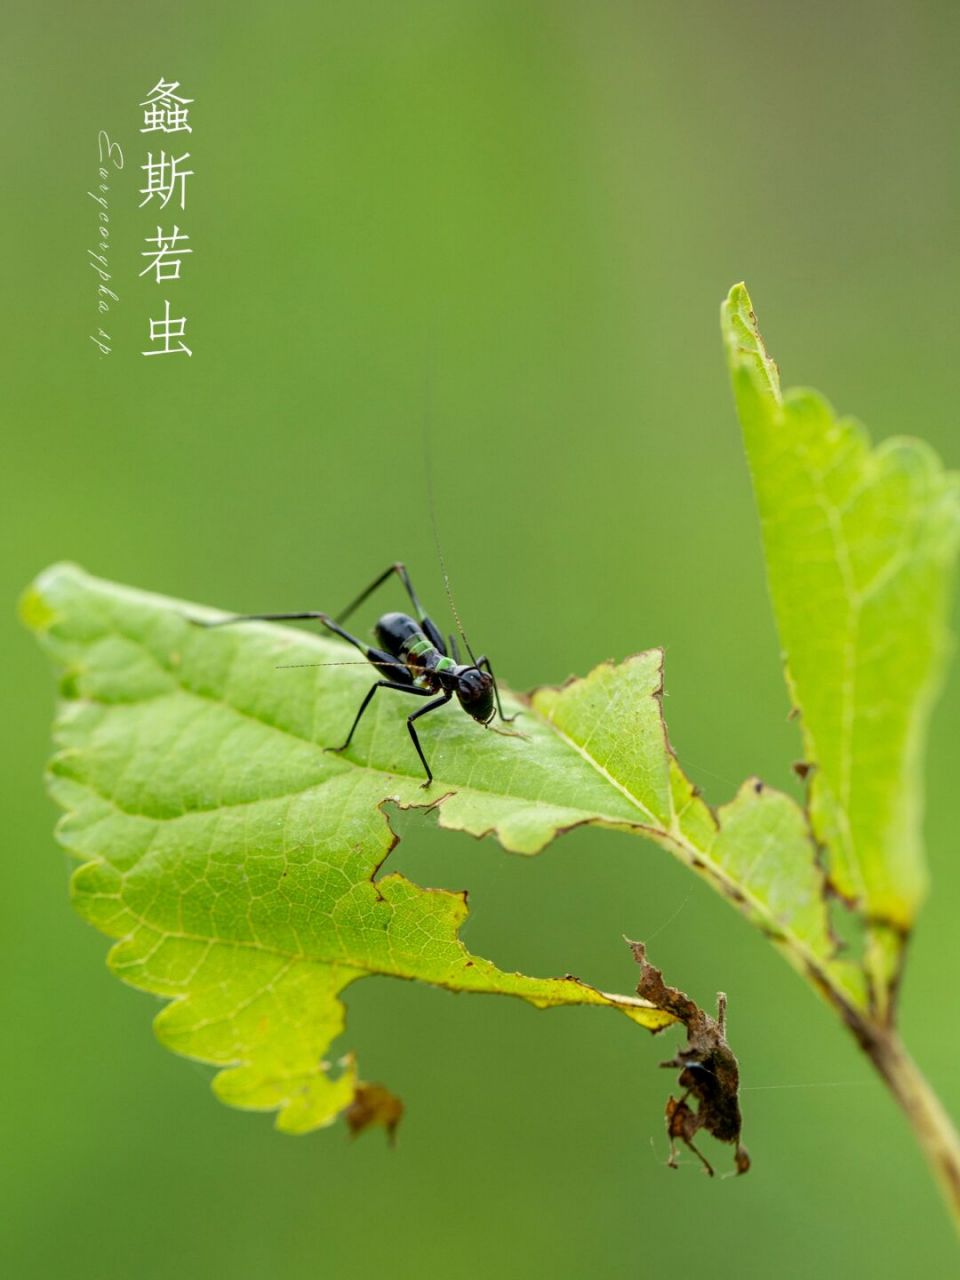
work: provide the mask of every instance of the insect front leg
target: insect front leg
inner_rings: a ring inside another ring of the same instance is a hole
[[[497,681],[488,657],[484,655],[479,658],[476,664],[478,668],[486,670],[493,681],[493,687],[497,709],[501,720],[505,723],[512,723],[522,713],[518,712],[509,717],[504,716]]]

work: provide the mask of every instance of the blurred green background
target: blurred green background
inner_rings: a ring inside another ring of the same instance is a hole
[[[835,1018],[731,908],[658,849],[610,832],[574,832],[533,861],[505,856],[495,843],[441,835],[415,814],[391,863],[419,882],[472,891],[466,942],[501,965],[629,990],[636,979],[621,934],[645,938],[669,978],[706,1003],[724,987],[742,1072],[750,1177],[710,1182],[691,1164],[669,1172],[662,1121],[670,1046],[596,1010],[549,1011],[380,980],[351,991],[349,1037],[365,1074],[402,1092],[409,1110],[395,1151],[374,1134],[352,1145],[341,1127],[300,1140],[275,1135],[269,1118],[226,1110],[208,1092],[209,1070],[161,1051],[149,1031],[154,1005],[105,971],[106,941],[73,916],[41,781],[52,706],[50,671],[11,616],[17,592],[50,560],[67,557],[116,580],[237,610],[338,607],[393,558],[407,560],[426,599],[443,609],[419,438],[430,369],[438,519],[462,617],[508,683],[524,689],[654,644],[666,645],[669,731],[683,762],[716,803],[752,771],[788,788],[798,743],[781,680],[751,497],[721,355],[717,306],[730,283],[745,277],[787,385],[810,382],[881,435],[914,430],[959,463],[956,296],[960,293],[958,7],[949,3],[751,4],[424,0],[202,5],[61,2],[7,8],[4,23],[4,403],[2,571],[9,695],[3,764],[8,811],[3,910],[4,1240],[10,1275],[92,1277],[640,1276],[708,1265],[713,1276],[902,1276],[915,1267],[955,1271],[953,1234],[904,1122]],[[955,1114],[960,1113],[960,1023],[951,1010],[960,955],[956,810],[960,683],[955,672],[933,726],[927,827],[934,888],[911,954],[901,1013],[907,1042]],[[195,250],[170,292],[136,273],[158,215],[137,207],[147,149],[192,153],[186,212],[174,217]],[[112,190],[115,351],[103,359],[91,345],[96,281],[88,265],[99,128],[121,142],[127,161]],[[141,135],[139,103],[162,75],[193,98],[193,135]],[[187,316],[193,357],[142,358],[148,321],[165,295]]]

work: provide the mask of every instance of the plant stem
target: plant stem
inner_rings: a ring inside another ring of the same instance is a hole
[[[870,1024],[859,1024],[854,1031],[874,1065],[893,1093],[909,1122],[939,1185],[956,1228],[960,1233],[960,1135],[936,1094],[908,1053],[895,1030]]]

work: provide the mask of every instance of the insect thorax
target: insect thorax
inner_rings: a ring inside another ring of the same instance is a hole
[[[416,683],[421,687],[432,691],[440,687],[440,674],[455,670],[456,665],[450,658],[443,655],[427,637],[419,623],[407,614],[391,613],[381,616],[376,625],[376,635],[381,646],[405,666]]]
[[[402,656],[404,662],[414,679],[419,685],[432,691],[438,689],[441,683],[440,674],[455,671],[455,664],[450,658],[440,653],[430,641],[425,638],[413,639],[405,644]]]

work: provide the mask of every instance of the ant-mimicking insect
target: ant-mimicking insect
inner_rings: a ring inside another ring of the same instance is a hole
[[[336,617],[317,611],[236,616],[209,622],[195,619],[198,625],[213,627],[249,621],[317,621],[360,651],[383,678],[376,681],[364,697],[344,744],[327,750],[342,752],[348,748],[362,717],[378,689],[388,689],[419,697],[439,696],[407,717],[407,728],[426,774],[425,788],[433,782],[433,775],[417,734],[414,721],[456,698],[465,712],[485,727],[491,727],[496,715],[506,724],[517,718],[504,716],[497,682],[487,655],[476,658],[463,630],[451,596],[444,569],[444,579],[457,627],[470,658],[469,664],[462,664],[455,634],[449,635],[449,649],[441,633],[421,605],[404,564],[398,561],[387,568]],[[371,646],[344,629],[342,624],[393,574],[398,575],[412,603],[415,617],[399,612],[386,613],[378,619],[374,631],[380,647]]]

